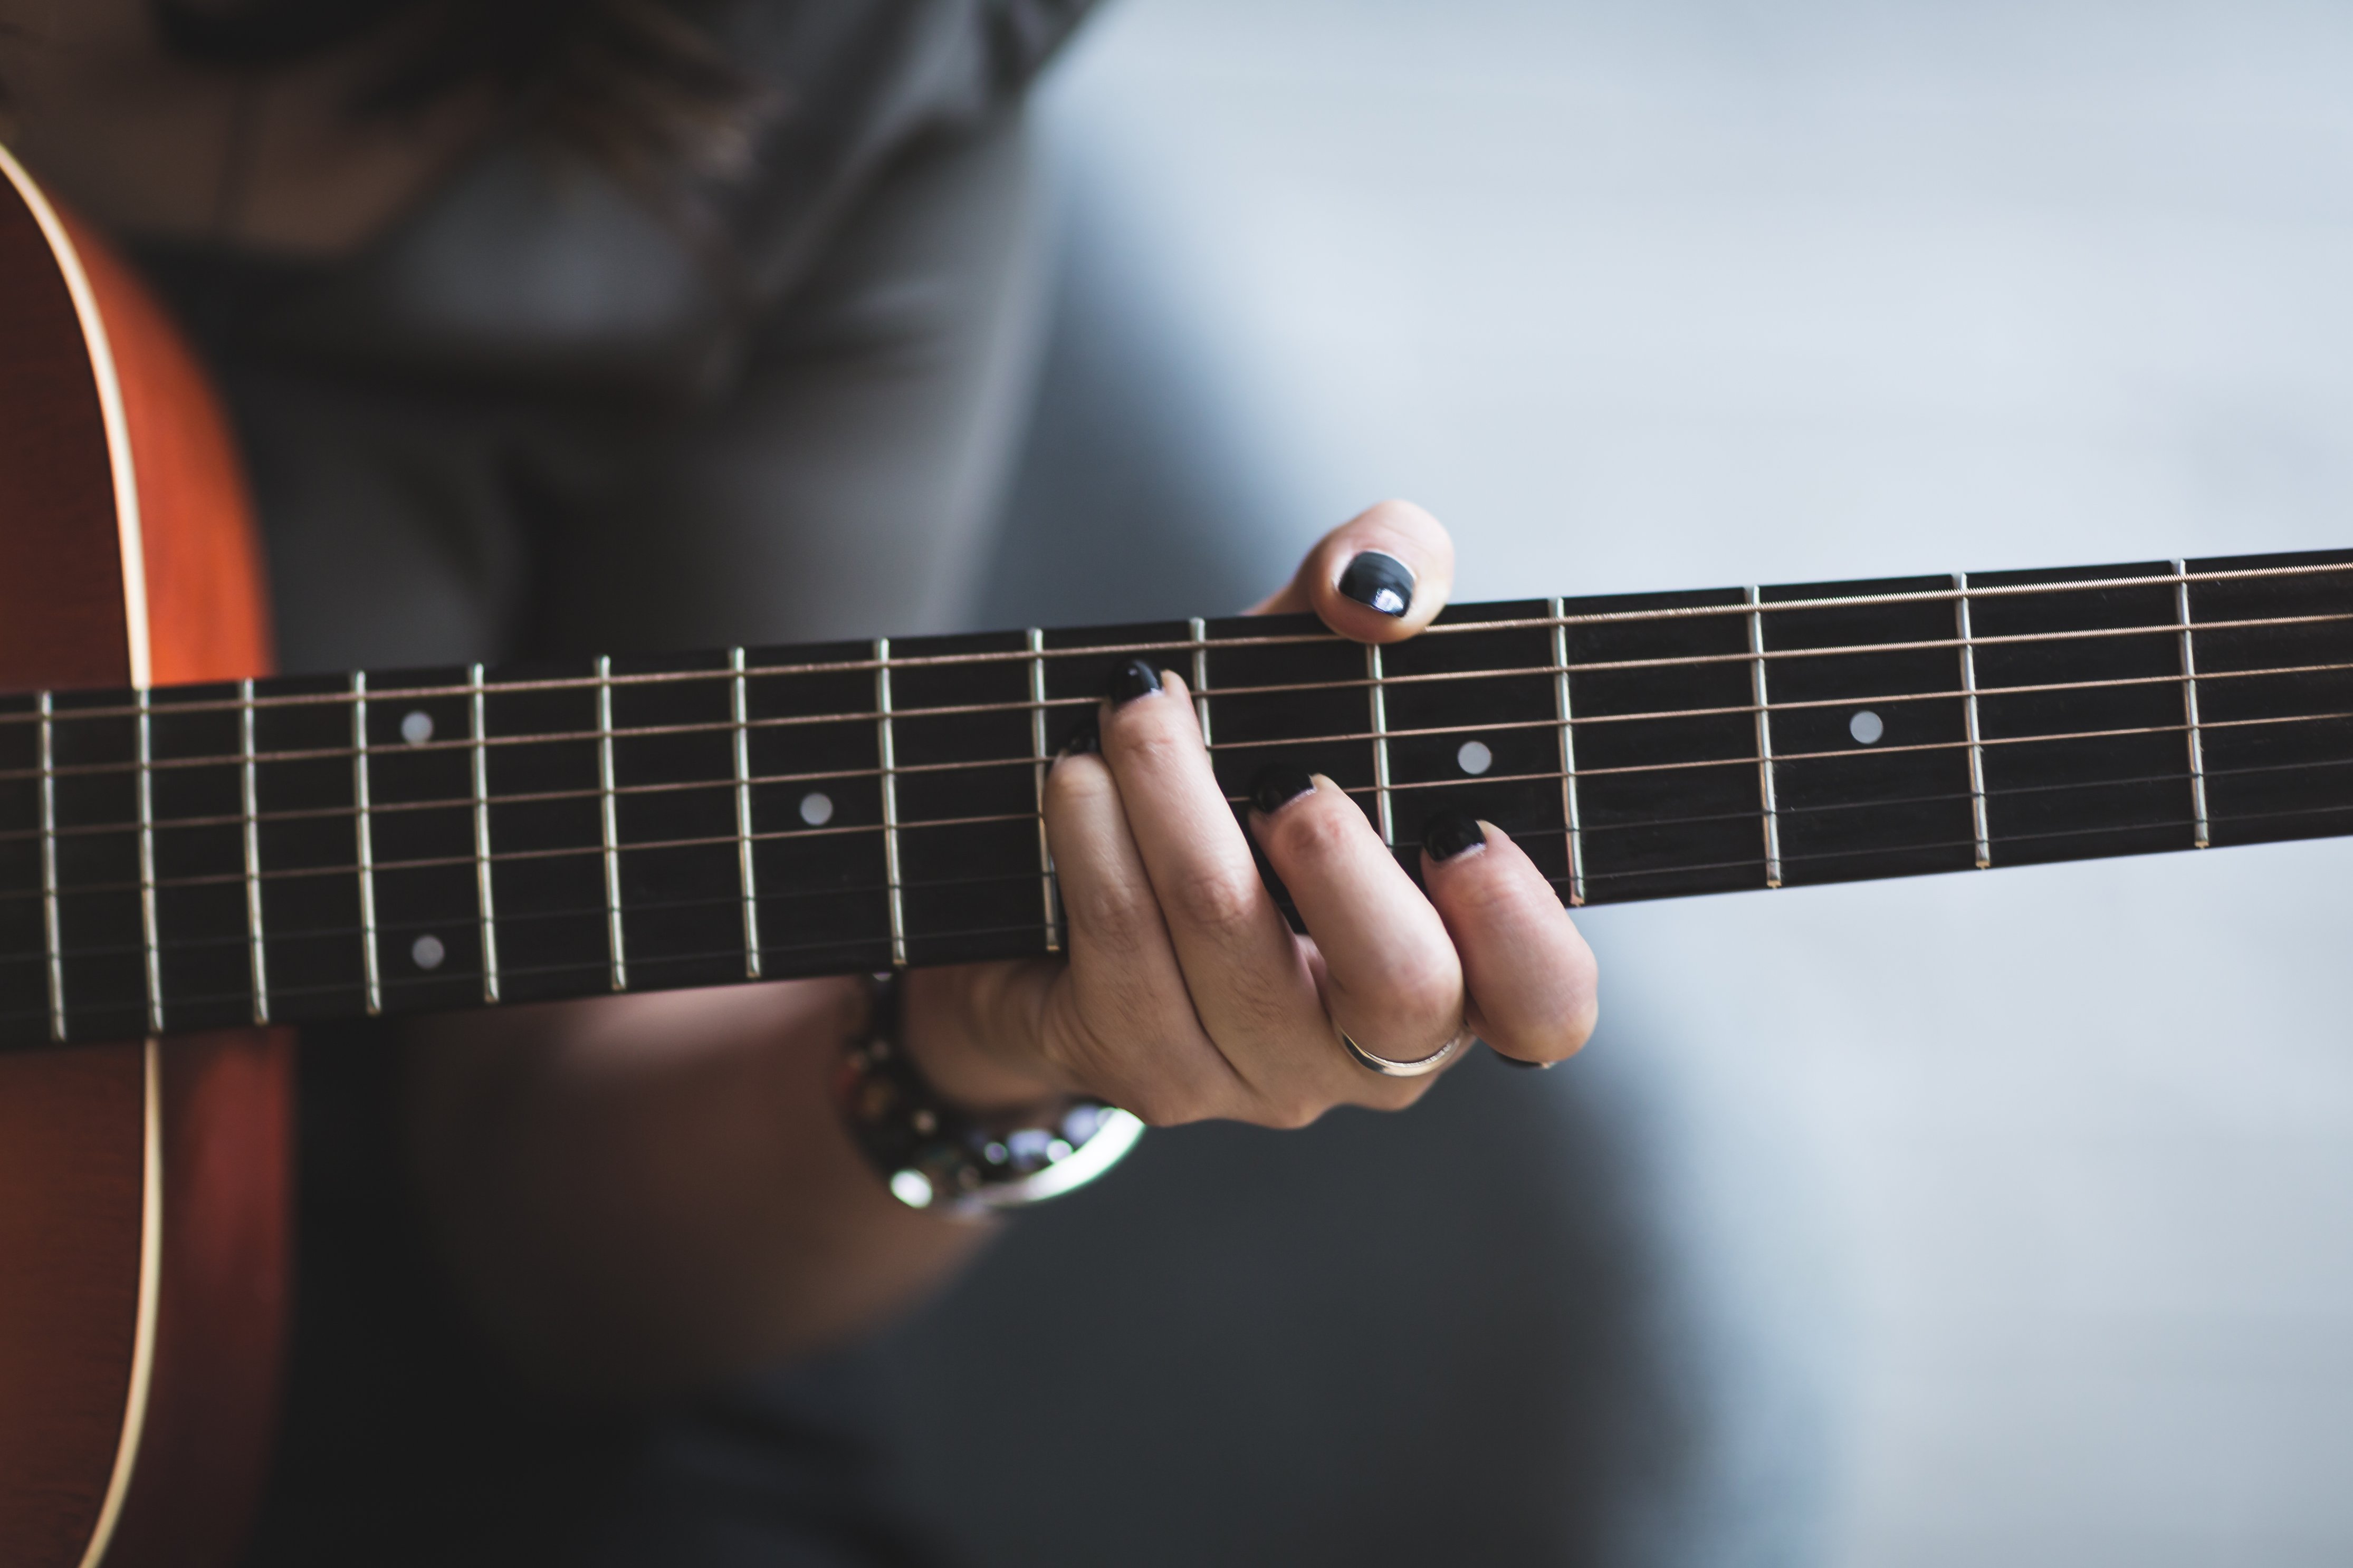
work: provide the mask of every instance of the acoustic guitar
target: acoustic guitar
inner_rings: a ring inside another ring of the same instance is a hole
[[[1419,639],[1384,649],[1338,640],[1310,617],[1265,617],[272,679],[256,546],[223,420],[193,360],[123,268],[0,157],[0,1562],[22,1566],[220,1563],[235,1552],[266,1457],[288,1274],[290,1024],[1053,952],[1065,934],[1039,808],[1047,767],[1120,661],[1144,656],[1187,675],[1220,779],[1238,803],[1256,770],[1277,757],[1332,776],[1418,874],[1416,825],[1444,805],[1504,824],[1572,905],[1802,885],[2353,833],[2353,551],[1457,605]]]

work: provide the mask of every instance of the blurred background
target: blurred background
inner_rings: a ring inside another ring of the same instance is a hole
[[[1546,1076],[1471,1062],[1410,1118],[1337,1114],[1300,1138],[1213,1127],[1155,1135],[1117,1179],[1036,1215],[896,1344],[910,1494],[978,1564],[1617,1563],[2327,1563],[2353,1552],[2353,843],[2323,843],[1596,910],[1581,921],[1604,963],[1603,1029],[1582,1058]],[[1117,0],[1056,70],[1036,114],[1060,184],[1063,263],[1053,344],[986,620],[1052,623],[1229,611],[1272,586],[1312,537],[1386,494],[1419,499],[1455,530],[1464,600],[2353,546],[2353,11],[2290,0],[2152,4],[1592,3],[1561,0]]]

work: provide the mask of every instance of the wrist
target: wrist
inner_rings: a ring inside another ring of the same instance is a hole
[[[981,969],[950,968],[906,972],[899,980],[900,1045],[940,1097],[971,1114],[987,1119],[1044,1111],[1072,1099],[1077,1088],[989,1048],[977,1021],[1002,1010],[978,993],[988,975]]]

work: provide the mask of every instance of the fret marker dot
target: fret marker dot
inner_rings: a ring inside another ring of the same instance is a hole
[[[418,937],[412,945],[411,952],[412,960],[419,969],[429,972],[438,968],[447,956],[445,945],[437,936],[427,933]]]
[[[1884,734],[1884,723],[1873,710],[1858,710],[1850,721],[1849,731],[1853,739],[1860,743],[1867,745],[1876,743]]]
[[[804,822],[812,826],[820,826],[829,822],[834,813],[834,805],[829,796],[822,792],[811,792],[804,796],[798,804],[798,812]]]
[[[408,711],[401,721],[400,732],[405,742],[411,745],[422,745],[431,739],[434,732],[434,723],[429,714],[422,710]]]
[[[1493,764],[1493,754],[1490,748],[1480,741],[1472,740],[1464,742],[1457,752],[1457,763],[1463,773],[1473,775],[1484,774]]]

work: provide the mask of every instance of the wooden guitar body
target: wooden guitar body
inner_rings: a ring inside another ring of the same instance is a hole
[[[181,1038],[0,1053],[0,1563],[14,1568],[220,1564],[240,1546],[266,1461],[288,1297],[291,1040],[288,1030],[243,1029]],[[157,307],[86,228],[51,206],[0,149],[0,691],[214,680],[267,674],[270,652],[259,556],[226,424],[192,358]]]

